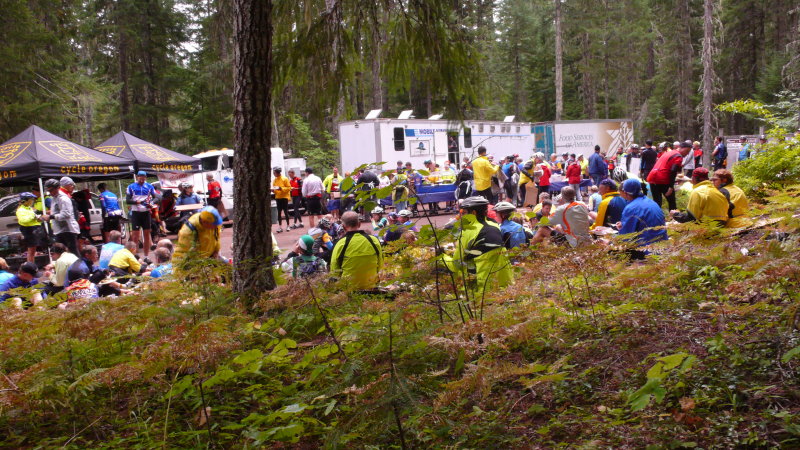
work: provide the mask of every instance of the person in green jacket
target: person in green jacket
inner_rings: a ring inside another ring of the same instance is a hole
[[[20,231],[23,237],[23,244],[27,249],[27,262],[34,262],[37,247],[45,245],[42,241],[42,236],[45,236],[44,230],[41,230],[42,222],[49,219],[49,216],[37,213],[33,206],[34,202],[38,197],[30,192],[24,192],[19,195],[20,203],[16,211],[16,215],[18,222]]]
[[[379,280],[379,273],[383,264],[383,255],[379,239],[360,230],[361,224],[358,214],[352,211],[343,213],[341,220],[346,233],[336,244],[332,252],[330,268],[331,274],[340,279],[347,280],[348,284],[358,290],[371,290],[376,288]]]
[[[474,276],[471,290],[474,298],[482,298],[485,291],[505,287],[513,281],[513,275],[499,225],[493,221],[487,220],[488,202],[484,197],[474,196],[466,199],[461,203],[462,215],[458,222],[460,226],[460,233],[453,256],[443,254],[442,259],[449,271],[459,274]]]

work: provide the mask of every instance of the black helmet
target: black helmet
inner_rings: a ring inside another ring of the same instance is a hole
[[[488,200],[481,196],[472,196],[464,199],[460,206],[464,209],[473,209],[485,206],[488,206],[489,203]]]

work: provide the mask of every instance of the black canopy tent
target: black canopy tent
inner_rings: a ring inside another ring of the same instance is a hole
[[[130,177],[134,170],[134,162],[132,158],[114,156],[79,145],[51,133],[37,126],[33,125],[21,133],[0,145],[0,186],[12,186],[27,185],[39,182],[45,178],[60,178],[68,175],[76,181],[85,181],[103,179],[118,179]]]
[[[121,131],[96,147],[96,149],[107,154],[134,160],[137,170],[143,170],[149,173],[174,173],[199,172],[201,168],[201,160],[159,146],[141,139],[126,132]]]

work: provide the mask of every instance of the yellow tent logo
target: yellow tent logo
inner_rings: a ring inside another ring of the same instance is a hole
[[[0,146],[0,166],[3,166],[9,163],[26,150],[30,146],[31,142],[13,142],[15,143],[10,143]]]
[[[119,156],[121,155],[123,150],[124,150],[124,146],[104,146],[102,147],[97,147],[96,150],[100,151],[107,154],[114,156]]]
[[[143,155],[156,161],[163,162],[169,161],[173,158],[160,148],[154,145],[150,144],[135,144],[130,146],[133,151],[143,154]]]
[[[57,156],[67,161],[80,163],[87,162],[103,162],[100,158],[92,155],[69,142],[61,141],[38,141],[42,146]]]

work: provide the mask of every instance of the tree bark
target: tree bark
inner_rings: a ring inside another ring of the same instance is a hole
[[[703,122],[702,143],[704,151],[703,158],[704,167],[711,167],[712,126],[713,116],[713,97],[715,77],[714,68],[714,28],[713,19],[714,5],[713,0],[704,0],[704,28],[702,51],[703,74],[702,83],[703,105]]]
[[[122,130],[130,130],[130,108],[128,82],[128,55],[127,38],[124,31],[120,31],[118,42],[119,79],[120,83],[120,111]]]
[[[692,65],[693,51],[691,37],[691,17],[689,0],[677,0],[677,6],[680,25],[677,31],[678,35],[678,51],[679,57],[677,67],[677,119],[678,123],[677,136],[679,140],[689,139],[693,134],[694,122],[693,118],[695,113],[691,98],[692,94]]]
[[[556,105],[555,120],[561,120],[563,112],[563,57],[562,40],[561,7],[561,0],[555,0],[555,97]]]
[[[272,27],[271,21],[272,0],[234,0],[234,58],[235,72],[234,95],[234,144],[236,155],[234,159],[234,199],[236,207],[233,234],[233,251],[234,255],[233,288],[235,292],[253,297],[275,286],[271,264],[272,253],[270,196],[271,178],[271,64]]]

